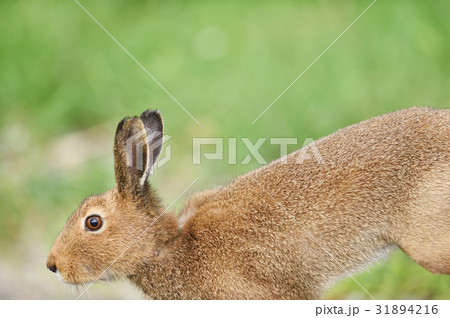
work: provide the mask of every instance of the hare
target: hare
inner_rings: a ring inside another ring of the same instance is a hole
[[[46,266],[67,284],[84,284],[126,277],[141,289],[151,299],[317,299],[335,281],[356,271],[385,255],[397,245],[416,262],[433,273],[450,275],[450,111],[416,107],[387,114],[342,129],[278,160],[242,176],[229,185],[202,192],[189,198],[180,213],[166,211],[147,180],[161,151],[164,124],[159,112],[146,110],[140,117],[124,118],[117,127],[114,146],[116,186],[105,193],[87,198],[70,218],[52,246]],[[312,149],[320,154],[320,160],[315,160]]]

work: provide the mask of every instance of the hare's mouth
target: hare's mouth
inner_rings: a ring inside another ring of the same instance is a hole
[[[55,273],[58,280],[60,282],[67,285],[76,285],[78,284],[72,283],[64,279],[61,274],[59,270],[55,270],[57,271]]]
[[[56,270],[56,274],[55,272],[57,278],[59,282],[66,284],[67,284],[69,283],[65,281],[62,277],[59,271],[60,270]]]
[[[55,273],[58,280],[60,282],[66,285],[77,286],[83,286],[88,284],[101,283],[105,283],[110,282],[114,280],[114,276],[109,273],[106,272],[101,275],[98,277],[92,276],[94,277],[74,277],[64,278],[60,271],[58,269]]]
[[[59,282],[66,285],[75,286],[80,286],[91,283],[89,282],[91,281],[81,281],[83,282],[70,281],[66,279],[62,276],[60,271],[58,269],[55,274]]]

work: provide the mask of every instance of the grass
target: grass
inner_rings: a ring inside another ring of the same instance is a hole
[[[4,0],[0,4],[0,159],[0,245],[11,263],[24,240],[32,240],[24,230],[24,223],[31,223],[38,233],[39,242],[48,247],[70,214],[85,196],[104,191],[113,185],[112,151],[103,151],[94,156],[84,155],[77,164],[61,163],[61,153],[68,153],[69,159],[80,155],[80,148],[90,152],[96,149],[87,143],[95,134],[87,134],[81,145],[65,137],[100,126],[104,134],[101,144],[111,148],[116,123],[125,116],[138,114],[147,108],[159,108],[164,115],[167,135],[171,135],[172,159],[151,180],[167,204],[196,177],[201,176],[191,192],[231,181],[238,175],[257,167],[258,163],[228,165],[226,161],[209,161],[192,166],[191,137],[248,137],[254,142],[260,137],[297,137],[298,145],[289,147],[290,151],[299,148],[305,138],[319,138],[345,126],[379,114],[415,105],[449,108],[449,86],[450,26],[447,1],[378,1],[255,123],[251,124],[272,101],[365,9],[372,1],[233,1],[161,2],[151,1],[81,2],[141,64],[165,86],[198,121],[199,126],[72,1],[45,0],[37,2]],[[399,252],[386,262],[356,277],[376,298],[450,298],[450,278],[428,273]],[[368,298],[353,280],[346,279],[326,294],[330,298]],[[278,148],[267,143],[261,149],[262,156],[269,161],[278,158]],[[238,163],[246,156],[244,145],[238,141]]]

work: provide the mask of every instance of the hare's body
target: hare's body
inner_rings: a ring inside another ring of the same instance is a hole
[[[74,273],[67,273],[64,279],[71,283],[91,282],[95,276],[127,276],[151,298],[223,298],[304,299],[317,298],[332,282],[357,270],[381,256],[397,245],[419,264],[435,273],[450,274],[450,111],[419,108],[413,108],[381,116],[343,129],[279,160],[243,176],[227,186],[195,195],[187,203],[177,218],[172,212],[157,218],[163,211],[151,191],[145,188],[145,195],[126,195],[120,185],[91,203],[84,203],[74,215],[72,223],[81,222],[92,209],[100,209],[104,215],[112,209],[111,219],[120,210],[144,210],[138,218],[145,224],[152,225],[122,257],[125,261],[116,261],[106,273],[101,273],[128,245],[104,253],[85,262],[92,273],[78,273],[72,259],[80,261],[80,257],[71,255],[75,242],[70,243],[71,220],[66,226],[52,250],[49,263],[56,266],[62,275],[61,267],[71,268]],[[118,237],[126,235],[130,244],[143,231],[137,231],[130,236],[125,229]],[[116,137],[116,180],[120,180],[117,163],[121,160]],[[129,216],[119,216],[128,221]]]

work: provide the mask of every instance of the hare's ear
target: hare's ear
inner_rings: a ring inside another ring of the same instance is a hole
[[[158,111],[152,111],[146,110],[140,117],[126,118],[120,122],[117,128],[114,147],[115,171],[116,182],[119,192],[124,195],[132,193],[140,192],[147,189],[146,182],[161,151],[163,136],[163,124],[161,116]]]
[[[146,166],[145,172],[140,181],[140,185],[144,185],[152,171],[153,167],[157,160],[160,154],[162,149],[163,139],[163,122],[161,114],[157,109],[152,111],[148,110],[141,114],[140,119],[144,126],[145,130],[147,134],[147,149]]]

